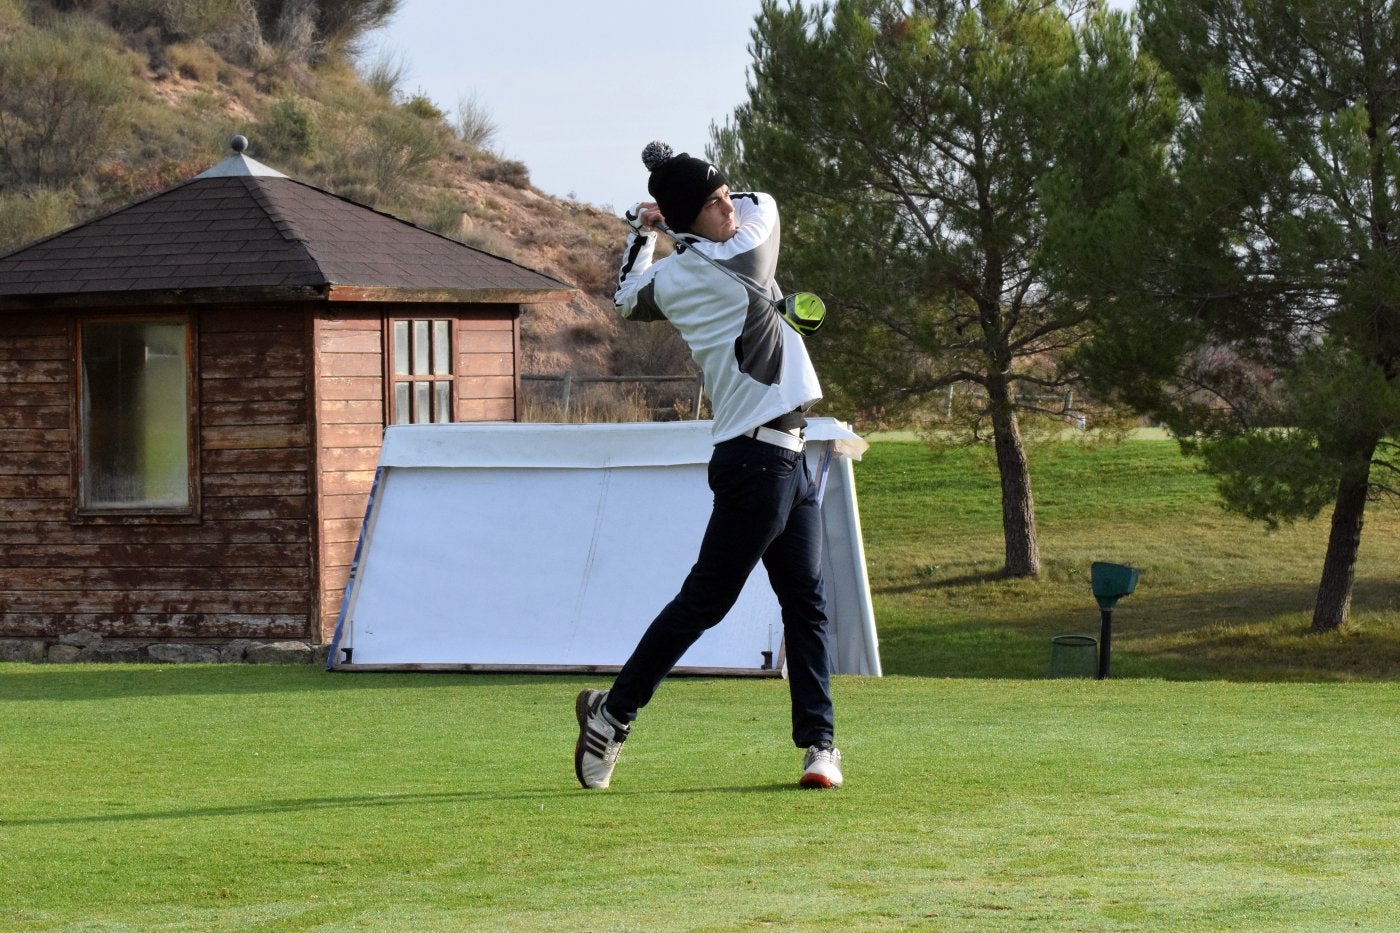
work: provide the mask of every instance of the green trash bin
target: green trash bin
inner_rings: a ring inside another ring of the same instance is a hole
[[[1072,634],[1074,635],[1057,635],[1052,638],[1051,655],[1049,677],[1054,678],[1093,678],[1097,676],[1098,668],[1098,642],[1093,636]]]

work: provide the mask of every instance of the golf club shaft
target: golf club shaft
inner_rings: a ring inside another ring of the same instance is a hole
[[[699,250],[693,250],[700,258],[776,308],[780,308],[780,302],[759,289],[757,285],[722,265]],[[657,223],[652,226],[666,235],[675,243],[686,249],[690,249],[691,245],[684,242],[664,224]]]

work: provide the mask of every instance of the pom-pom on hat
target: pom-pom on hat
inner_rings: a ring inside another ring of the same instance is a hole
[[[689,231],[705,202],[715,190],[729,183],[716,166],[685,153],[674,155],[670,146],[663,142],[653,141],[643,149],[642,160],[650,172],[648,188],[670,228],[678,232]]]

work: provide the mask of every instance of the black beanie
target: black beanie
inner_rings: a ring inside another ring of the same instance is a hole
[[[673,155],[670,145],[655,140],[646,146],[642,154],[643,162],[650,171],[648,190],[655,199],[667,225],[676,232],[688,232],[706,201],[715,190],[729,183],[716,166],[685,153]]]

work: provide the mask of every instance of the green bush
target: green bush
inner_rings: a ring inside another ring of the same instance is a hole
[[[440,123],[444,121],[446,115],[427,97],[420,92],[407,99],[401,107],[404,111],[421,119],[434,123]]]
[[[394,199],[410,184],[424,179],[433,160],[443,153],[436,126],[428,124],[410,113],[395,109],[375,115],[369,119],[355,146],[354,160],[360,164],[382,196],[387,199]]]
[[[271,107],[267,119],[262,127],[262,144],[270,155],[277,156],[308,157],[317,149],[318,133],[314,118],[308,108],[295,98],[282,98]]]
[[[23,6],[18,0],[0,0],[0,38],[10,32],[17,30],[23,26],[26,21]]]
[[[463,234],[463,222],[464,210],[461,202],[455,195],[445,194],[434,199],[414,214],[413,218],[418,225],[424,228],[458,240]]]
[[[45,188],[34,188],[24,192],[0,193],[0,254],[7,253],[23,244],[49,235],[73,225],[76,199],[70,191]]]
[[[10,183],[64,187],[78,179],[97,157],[123,144],[129,136],[128,101],[138,93],[130,61],[116,49],[113,35],[94,21],[74,18],[58,20],[53,28],[20,30],[0,42],[0,180]]]

